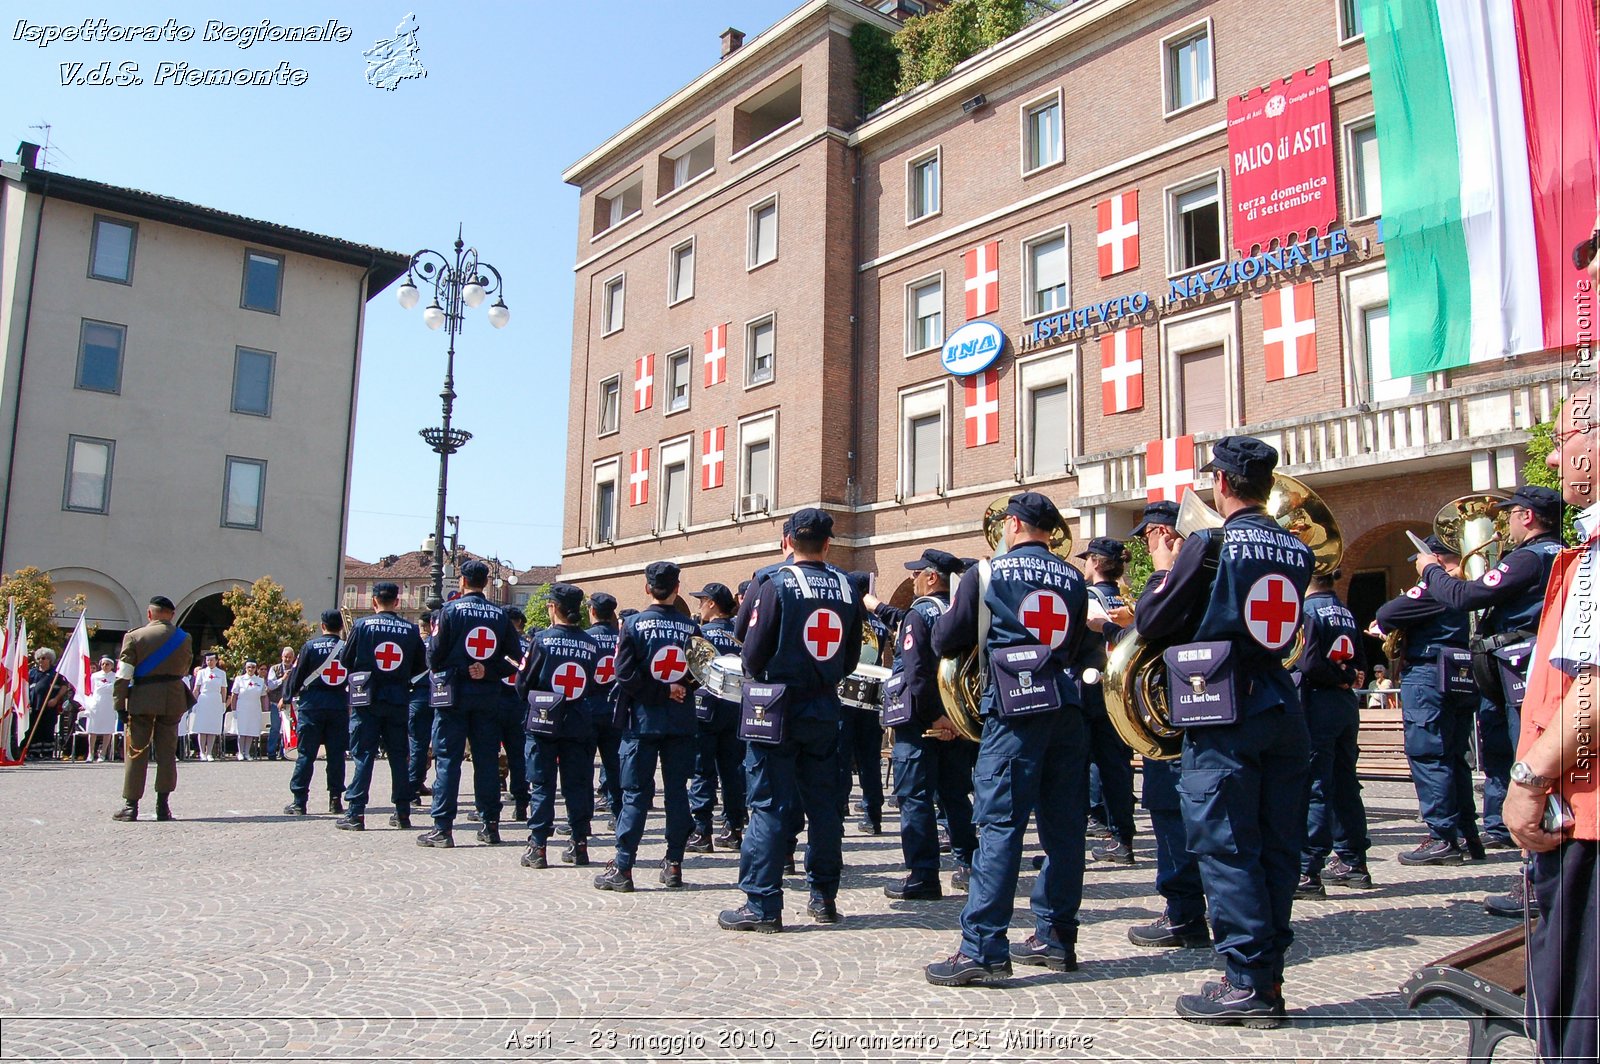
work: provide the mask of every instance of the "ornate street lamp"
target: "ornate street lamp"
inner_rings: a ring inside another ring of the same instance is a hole
[[[452,257],[426,248],[413,254],[405,279],[396,292],[401,307],[410,311],[420,300],[419,281],[432,289],[433,298],[423,312],[424,323],[432,330],[446,329],[449,337],[446,374],[442,391],[442,426],[423,428],[419,433],[440,458],[435,530],[431,566],[432,598],[427,608],[436,610],[443,602],[443,556],[449,456],[459,450],[471,437],[471,433],[451,426],[454,397],[453,372],[456,338],[462,330],[466,309],[479,307],[490,295],[497,297],[486,313],[491,326],[503,329],[511,315],[503,297],[503,282],[498,269],[479,260],[476,248],[465,247],[459,226]]]

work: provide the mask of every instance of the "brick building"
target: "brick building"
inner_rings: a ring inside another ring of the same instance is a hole
[[[570,167],[563,178],[581,189],[563,578],[635,601],[643,565],[662,556],[682,563],[686,581],[736,581],[772,558],[782,517],[819,501],[836,515],[835,561],[901,583],[901,563],[934,544],[968,556],[985,553],[978,522],[990,500],[1030,486],[1056,498],[1083,536],[1128,533],[1152,489],[1180,490],[1174,460],[1197,469],[1217,436],[1244,430],[1277,444],[1285,470],[1310,482],[1335,510],[1346,540],[1345,587],[1360,618],[1409,584],[1405,530],[1425,532],[1439,507],[1458,495],[1515,484],[1529,427],[1549,417],[1559,393],[1560,354],[1549,352],[1418,377],[1390,378],[1379,171],[1358,0],[1083,1],[1067,5],[928,84],[861,115],[850,32],[861,23],[894,32],[896,21],[853,0],[811,0],[749,43],[725,34],[722,60]],[[1336,220],[1296,239],[1234,249],[1227,99],[1317,68],[1327,76]],[[1002,335],[998,358],[985,372],[955,377],[941,361],[952,333],[978,319]]]
[[[370,598],[373,583],[394,582],[401,588],[397,612],[415,621],[419,617],[432,593],[431,572],[432,550],[413,550],[402,554],[384,556],[372,563],[346,556],[344,567],[344,587],[340,605],[349,617],[357,617],[371,612]],[[558,567],[538,566],[520,570],[494,557],[486,557],[459,548],[454,555],[446,555],[446,565],[452,573],[462,561],[476,559],[490,565],[490,582],[486,590],[487,597],[498,604],[526,608],[531,598],[541,586],[557,579]],[[446,580],[446,594],[454,589],[454,577]]]

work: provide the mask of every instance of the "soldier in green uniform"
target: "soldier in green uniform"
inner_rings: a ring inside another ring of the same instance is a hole
[[[178,722],[191,704],[189,695],[182,682],[192,664],[193,650],[189,635],[174,625],[175,606],[170,599],[159,595],[151,597],[147,611],[148,624],[126,634],[123,640],[113,690],[113,707],[125,720],[125,754],[124,807],[113,815],[116,821],[135,821],[138,817],[138,804],[144,793],[148,764],[153,746],[156,763],[157,820],[173,820],[168,800],[177,783],[176,763]]]

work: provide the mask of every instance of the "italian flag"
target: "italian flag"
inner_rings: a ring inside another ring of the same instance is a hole
[[[1399,377],[1594,341],[1594,292],[1584,295],[1570,253],[1596,226],[1600,117],[1593,0],[1362,0],[1382,181],[1382,232],[1390,289],[1390,352],[1392,375]]]

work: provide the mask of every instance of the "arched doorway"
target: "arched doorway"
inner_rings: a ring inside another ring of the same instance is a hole
[[[1384,603],[1402,593],[1416,582],[1415,565],[1408,559],[1416,550],[1405,533],[1427,536],[1432,527],[1423,521],[1407,520],[1387,523],[1367,531],[1347,548],[1342,567],[1347,582],[1344,597],[1359,627],[1365,630]],[[1365,648],[1368,661],[1375,663],[1383,660],[1380,640],[1368,638]]]
[[[221,643],[224,632],[233,624],[234,614],[223,602],[221,592],[201,597],[179,614],[178,625],[191,636],[196,663],[205,651],[217,648]]]

